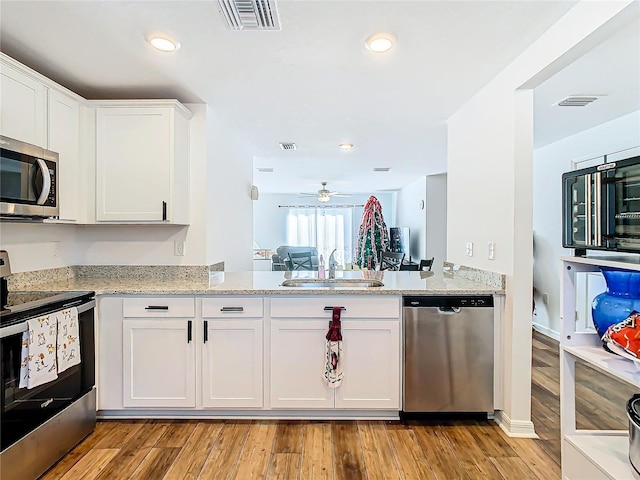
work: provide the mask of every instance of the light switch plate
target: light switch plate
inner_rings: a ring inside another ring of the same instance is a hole
[[[493,242],[488,242],[488,259],[491,260],[495,260],[495,243]]]
[[[467,256],[473,256],[473,242],[467,242],[465,252]]]

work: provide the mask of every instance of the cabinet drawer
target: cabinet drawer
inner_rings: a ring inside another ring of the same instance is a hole
[[[144,317],[159,318],[165,317],[170,318],[190,318],[195,317],[195,299],[192,297],[139,297],[135,298],[127,298],[123,299],[123,317],[133,317],[140,318]]]
[[[202,316],[205,318],[231,318],[244,317],[261,318],[263,315],[263,298],[254,296],[250,297],[232,296],[224,297],[202,298]]]
[[[364,318],[368,319],[381,318],[400,318],[400,297],[394,296],[356,296],[342,295],[324,296],[309,296],[286,297],[271,297],[271,317],[278,318],[330,318],[331,314],[330,309],[335,306],[345,307],[340,318]]]

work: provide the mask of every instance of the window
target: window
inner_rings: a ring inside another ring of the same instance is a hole
[[[337,250],[334,257],[338,264],[343,266],[352,262],[354,250],[355,232],[353,207],[336,207],[334,208],[290,208],[287,217],[287,244],[293,246],[312,246],[317,248],[318,255],[322,255],[326,263],[332,251]]]

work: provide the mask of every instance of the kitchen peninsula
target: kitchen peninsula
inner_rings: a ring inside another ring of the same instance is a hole
[[[36,291],[94,290],[97,296],[98,415],[103,417],[132,418],[162,417],[181,418],[257,418],[374,418],[397,419],[402,406],[402,295],[494,295],[496,346],[499,338],[503,293],[501,275],[489,274],[483,283],[445,272],[376,272],[362,271],[336,272],[337,279],[355,278],[383,281],[380,287],[285,287],[280,284],[289,279],[316,278],[316,272],[212,272],[204,278],[126,276],[115,267],[112,279],[108,274],[75,278],[71,271],[66,279],[42,283],[42,275],[36,286],[15,281],[10,291]],[[341,307],[345,378],[340,388],[330,389],[323,380],[328,322],[335,306]],[[502,385],[497,366],[494,373],[496,386]],[[496,348],[496,366],[502,353]],[[496,395],[496,409],[500,409],[500,399]]]

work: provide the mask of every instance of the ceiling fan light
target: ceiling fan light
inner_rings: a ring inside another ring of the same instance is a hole
[[[343,150],[350,150],[354,148],[354,145],[350,143],[342,143],[338,145],[339,148]]]
[[[330,196],[328,195],[324,195],[322,194],[318,196],[317,200],[322,203],[325,203],[330,201]]]

